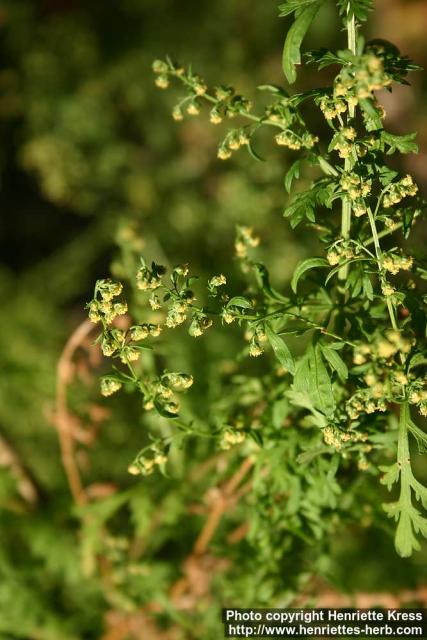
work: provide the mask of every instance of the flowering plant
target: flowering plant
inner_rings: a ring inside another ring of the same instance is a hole
[[[228,129],[218,148],[218,159],[226,160],[241,147],[261,162],[254,143],[259,128],[271,128],[276,143],[300,154],[285,174],[285,188],[291,196],[284,213],[292,228],[304,223],[318,234],[320,252],[297,265],[288,291],[278,291],[271,283],[267,267],[255,258],[259,238],[250,227],[237,227],[235,250],[248,284],[237,296],[228,292],[227,275],[213,275],[203,288],[185,263],[172,269],[169,277],[164,266],[141,259],[132,279],[132,324],[117,323],[117,317],[127,313],[127,303],[122,300],[122,284],[106,279],[98,281],[88,306],[90,319],[102,326],[98,340],[104,354],[122,363],[101,379],[101,392],[108,397],[123,387],[141,393],[143,410],[170,421],[169,427],[139,452],[128,468],[131,474],[150,475],[157,465],[165,474],[171,445],[178,439],[199,437],[215,441],[231,455],[242,455],[253,460],[254,517],[260,523],[258,540],[272,539],[285,529],[290,536],[307,540],[332,533],[339,519],[359,519],[361,506],[354,503],[364,476],[376,478],[390,490],[398,484],[397,500],[383,505],[388,516],[397,522],[395,541],[397,552],[406,558],[419,548],[418,536],[427,536],[427,489],[414,477],[411,438],[422,452],[427,450],[427,435],[419,425],[419,417],[427,416],[425,281],[427,272],[420,259],[395,245],[407,239],[426,206],[411,175],[401,175],[387,164],[387,156],[417,152],[415,134],[397,135],[386,130],[378,92],[406,82],[407,73],[418,68],[393,45],[380,39],[366,42],[359,30],[373,4],[370,0],[336,0],[347,31],[347,47],[338,51],[317,50],[306,53],[304,61],[321,69],[332,66],[338,69],[331,85],[293,94],[281,87],[267,84],[257,88],[271,96],[270,104],[256,113],[251,101],[224,84],[211,90],[203,78],[169,59],[153,62],[157,86],[163,90],[176,80],[186,92],[172,110],[174,120],[198,115],[207,104],[212,125],[232,120],[239,124]],[[204,421],[180,409],[178,396],[190,388],[198,372],[165,371],[161,366],[162,355],[151,339],[163,339],[165,332],[186,326],[189,335],[199,340],[218,323],[242,327],[246,341],[241,358],[269,357],[269,368],[264,375],[243,374],[227,379],[228,402],[213,401],[209,419]],[[283,70],[289,85],[295,82],[304,37],[322,4],[322,0],[286,0],[280,7],[280,16],[294,15],[283,49]],[[303,112],[310,103],[321,110],[330,134],[313,133]],[[295,184],[305,167],[314,166],[320,174],[306,190],[296,191]],[[243,389],[250,390],[243,403],[241,397]]]

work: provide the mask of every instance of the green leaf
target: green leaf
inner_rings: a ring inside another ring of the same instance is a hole
[[[310,190],[296,194],[289,206],[285,208],[284,217],[290,218],[290,223],[292,228],[296,228],[305,217],[309,218],[311,221],[315,221],[315,214],[316,194]]]
[[[312,400],[307,391],[297,391],[292,389],[285,392],[286,396],[295,407],[301,408],[305,408],[309,410],[314,418],[315,425],[320,429],[322,429],[327,426],[327,421],[324,414],[317,410],[313,405]]]
[[[427,357],[423,354],[425,353],[418,352],[411,357],[410,362],[408,369],[409,372],[413,368],[427,364]]]
[[[282,366],[293,375],[295,372],[295,365],[294,360],[290,351],[283,339],[276,334],[268,323],[265,326],[265,331],[270,344],[274,352],[276,357]]]
[[[301,57],[300,48],[303,40],[323,1],[322,0],[311,3],[301,11],[293,24],[287,34],[283,50],[282,63],[284,74],[290,84],[294,83],[296,79],[296,65],[301,63]]]
[[[325,258],[317,257],[307,259],[299,263],[296,268],[292,278],[291,285],[292,290],[296,293],[298,283],[303,274],[309,270],[314,268],[321,267],[329,267],[329,264]]]
[[[245,298],[241,296],[235,296],[230,299],[227,304],[227,307],[233,307],[246,308],[252,308],[252,305],[250,301]]]
[[[411,484],[412,487],[414,491],[416,499],[420,501],[425,509],[427,509],[427,488],[422,485],[414,478],[413,477]]]
[[[278,301],[287,303],[289,300],[283,296],[273,288],[270,283],[268,269],[261,263],[255,263],[254,266],[255,271],[260,286],[265,294],[269,297]]]
[[[359,104],[363,112],[364,117],[367,131],[371,131],[378,130],[383,128],[383,124],[379,112],[373,104],[371,100],[366,98],[359,100]]]
[[[404,511],[400,515],[395,537],[395,544],[396,550],[401,557],[405,558],[411,556],[413,551],[420,549],[420,545],[413,533],[412,522],[410,512]]]
[[[409,420],[407,426],[409,431],[416,440],[420,454],[421,453],[427,452],[427,434],[419,428],[416,424]]]
[[[319,456],[330,452],[330,448],[327,445],[321,444],[309,449],[305,451],[297,456],[297,464],[307,464],[312,462],[312,460]]]
[[[157,399],[155,399],[154,404],[156,409],[160,416],[170,419],[175,419],[179,417],[177,413],[173,413],[169,411],[163,403]]]
[[[330,65],[337,64],[342,65],[343,61],[340,57],[325,48],[322,48],[318,50],[314,50],[310,51],[305,54],[305,58],[308,64],[315,63],[318,65],[319,70],[320,70]]]
[[[374,294],[372,285],[370,277],[365,273],[363,276],[363,290],[364,294],[368,300],[372,301],[374,297]]]
[[[399,431],[398,442],[397,463],[391,467],[385,467],[386,475],[381,481],[390,487],[400,477],[400,492],[398,501],[390,504],[382,505],[389,517],[394,518],[398,523],[395,538],[395,546],[399,555],[403,557],[411,557],[413,550],[420,550],[420,545],[416,538],[415,534],[420,534],[427,537],[427,521],[413,504],[411,491],[415,491],[415,496],[425,507],[427,503],[427,490],[417,481],[412,472],[408,436],[408,431],[420,438],[423,444],[427,439],[427,435],[411,422],[410,409],[408,403],[402,403],[400,409]]]
[[[418,153],[418,145],[413,141],[416,137],[417,133],[412,133],[404,135],[394,135],[390,133],[383,130],[381,133],[381,138],[383,142],[389,146],[389,150],[387,151],[387,155],[390,155],[398,151],[405,154],[408,153]]]
[[[287,172],[285,176],[284,182],[286,191],[290,194],[291,187],[293,182],[295,178],[299,178],[300,172],[300,167],[301,161],[297,159],[291,166]]]
[[[264,158],[261,157],[255,150],[252,143],[252,140],[249,140],[249,141],[246,146],[247,146],[248,151],[251,156],[251,157],[260,162],[265,162]]]
[[[391,490],[393,484],[397,483],[399,479],[400,474],[400,470],[396,462],[392,465],[380,466],[379,469],[384,475],[380,479],[381,484],[386,485],[389,491]]]
[[[298,11],[318,2],[318,0],[287,0],[279,5],[279,17],[285,17],[290,14],[294,12],[298,12]]]
[[[260,85],[256,88],[260,91],[264,91],[272,93],[276,95],[279,95],[283,97],[288,97],[288,93],[281,87],[277,85],[266,84],[264,85]]]
[[[340,10],[340,14],[347,16],[348,13],[350,17],[353,15],[361,22],[366,20],[368,16],[369,11],[373,9],[374,4],[374,0],[338,0],[338,5]]]
[[[332,369],[336,371],[341,380],[345,381],[348,377],[348,369],[345,363],[337,351],[325,345],[321,345],[321,349],[324,356],[332,368]]]
[[[260,447],[264,446],[263,445],[263,440],[261,432],[259,430],[251,429],[247,431],[247,435]]]
[[[335,400],[329,375],[323,360],[320,346],[317,343],[315,346],[310,345],[306,355],[300,360],[296,368],[293,387],[294,392],[308,395],[313,406],[327,416],[329,416],[335,411]]]

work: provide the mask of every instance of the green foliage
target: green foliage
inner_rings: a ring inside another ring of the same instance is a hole
[[[368,17],[369,11],[373,10],[374,4],[374,0],[338,0],[338,4],[339,10],[341,15],[346,15],[355,16],[355,18],[361,22],[365,21]]]
[[[315,2],[310,2],[308,6],[303,8],[298,14],[286,37],[283,51],[282,62],[283,69],[285,76],[291,85],[296,81],[296,65],[301,64],[301,55],[300,50],[302,42],[322,3],[322,0]]]
[[[221,633],[220,606],[225,601],[240,606],[281,606],[314,598],[321,589],[395,591],[423,581],[426,560],[418,550],[425,532],[426,368],[425,268],[422,244],[424,202],[408,172],[416,164],[398,156],[416,152],[415,135],[386,131],[378,93],[417,68],[390,43],[379,40],[347,46],[338,24],[367,18],[367,2],[340,3],[333,19],[330,1],[317,13],[313,30],[307,25],[320,2],[285,2],[280,9],[292,29],[285,64],[292,79],[301,58],[331,70],[322,75],[312,66],[298,76],[303,87],[293,96],[280,86],[281,66],[272,64],[283,27],[269,3],[255,3],[241,32],[233,27],[242,21],[241,4],[217,0],[207,10],[195,2],[171,4],[165,24],[164,7],[133,0],[57,8],[48,2],[40,14],[30,0],[3,0],[4,65],[0,96],[3,171],[5,256],[12,266],[1,269],[0,498],[2,514],[0,637],[76,640],[114,635],[217,639]],[[167,121],[168,104],[147,81],[152,58],[167,49],[185,60],[197,53],[197,67],[210,77],[223,70],[214,88],[199,74],[168,59],[155,63],[157,86],[178,85],[170,126]],[[84,318],[83,301],[91,297],[88,308],[94,331],[56,365],[68,336]],[[69,429],[73,439],[71,455],[82,480],[82,492],[74,505],[67,480],[70,451],[57,446]],[[322,37],[335,46],[302,56],[302,45],[317,46]],[[64,391],[58,381],[66,384],[66,424],[55,395]],[[382,482],[396,494],[384,515]],[[111,278],[103,278],[90,293],[112,253]],[[215,132],[195,118],[207,107]],[[206,531],[225,506],[212,537],[206,544]],[[396,546],[404,561],[395,555],[391,538],[397,524]],[[284,207],[289,225],[279,221]],[[215,159],[215,133],[221,138]]]
[[[300,97],[296,100],[277,87],[262,86],[280,98],[265,108],[265,116],[252,115],[251,103],[229,87],[220,87],[210,93],[204,79],[168,60],[153,63],[157,86],[166,89],[172,76],[182,82],[189,93],[174,110],[174,118],[183,119],[183,105],[192,116],[199,113],[202,99],[212,104],[211,121],[216,125],[225,117],[239,117],[257,123],[229,130],[219,148],[218,157],[224,161],[241,146],[248,145],[256,130],[266,124],[281,128],[275,142],[296,150],[306,147],[305,156],[328,175],[315,180],[308,189],[297,193],[285,211],[293,229],[305,219],[314,226],[321,216],[322,241],[326,244],[326,257],[309,258],[297,266],[290,284],[295,295],[300,278],[311,269],[332,267],[325,280],[296,299],[284,296],[271,288],[267,268],[252,261],[247,252],[259,243],[250,229],[239,227],[235,247],[245,271],[257,273],[259,290],[252,299],[220,293],[227,281],[224,275],[212,277],[207,286],[210,297],[216,298],[220,308],[196,305],[187,267],[176,267],[171,274],[172,288],[162,282],[163,270],[153,263],[151,270],[143,263],[136,276],[139,289],[159,291],[149,299],[152,308],[161,309],[166,304],[165,326],[173,329],[189,320],[189,335],[201,337],[218,316],[227,324],[245,325],[250,343],[246,354],[257,358],[264,352],[262,342],[268,340],[288,379],[283,393],[298,414],[302,408],[310,412],[310,425],[321,433],[326,444],[341,453],[359,450],[359,469],[369,468],[364,453],[371,450],[369,442],[387,414],[392,415],[395,403],[401,406],[398,453],[398,466],[410,457],[406,442],[409,403],[417,405],[422,416],[427,414],[425,379],[420,373],[407,375],[407,362],[415,353],[425,354],[425,339],[417,334],[409,311],[406,320],[399,325],[397,314],[405,305],[411,288],[418,286],[401,279],[395,284],[389,277],[414,269],[414,257],[381,249],[377,224],[385,225],[381,235],[391,234],[396,226],[394,207],[402,201],[411,209],[411,199],[416,198],[416,210],[425,205],[417,195],[418,189],[410,175],[401,177],[386,166],[383,154],[416,152],[413,134],[398,137],[383,130],[383,112],[374,92],[403,79],[394,73],[395,61],[402,59],[392,46],[370,45],[358,54],[355,19],[363,20],[372,3],[351,1],[346,8],[349,51],[340,52],[334,59],[343,63],[330,89],[306,94],[319,106],[333,132],[327,150],[344,160],[344,167],[333,157],[322,155],[317,138],[307,131],[297,134],[290,126],[307,127],[299,111]],[[400,469],[401,499],[387,510],[397,518],[396,549],[405,558],[418,546],[412,532],[426,535],[424,520],[411,503],[411,481],[421,485],[411,476],[406,463]],[[301,42],[321,3],[311,2],[297,8],[294,2],[281,5],[282,16],[295,12],[295,19],[289,30],[284,47],[284,70],[289,82],[296,80],[295,64],[299,63]],[[117,329],[109,329],[116,307],[104,294],[101,302],[96,299],[98,283],[90,307],[93,321],[103,320],[102,342],[113,343]],[[295,362],[288,346],[273,328],[275,320],[283,322],[279,333],[310,334],[305,352]],[[229,431],[229,417],[217,436],[215,431],[203,434],[220,438],[224,447],[242,443],[249,431],[242,425],[241,431]],[[334,211],[337,201],[341,206],[341,234],[325,216],[323,209]],[[109,355],[117,354],[128,365],[127,350],[134,349],[125,335]],[[146,382],[130,368],[135,383],[147,404]],[[300,162],[289,170],[284,185],[290,191],[294,177],[299,177]],[[196,434],[192,420],[180,429]],[[365,131],[356,120],[358,106]],[[386,483],[400,478],[388,472]],[[158,402],[148,402],[148,407],[159,410]],[[105,312],[92,313],[94,305],[98,310],[105,305]],[[350,313],[358,319],[356,323],[348,322]],[[267,447],[265,434],[261,432],[263,446]]]

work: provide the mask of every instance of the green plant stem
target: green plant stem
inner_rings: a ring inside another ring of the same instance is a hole
[[[379,239],[378,233],[376,228],[374,216],[370,208],[368,206],[367,211],[369,220],[371,228],[372,236],[379,268],[380,268],[382,260],[382,252],[380,244]],[[391,323],[394,330],[398,330],[398,326],[396,318],[395,310],[392,302],[389,297],[386,297],[386,303]]]
[[[344,240],[348,240],[350,236],[351,222],[351,202],[347,196],[342,197],[341,235]],[[348,5],[347,35],[348,39],[348,49],[355,55],[356,53],[356,27],[354,14],[350,16],[350,5]],[[338,278],[343,281],[347,279],[349,265],[345,264],[339,271]],[[353,164],[352,158],[345,158],[344,170],[347,172],[351,171]],[[350,106],[347,122],[353,118],[355,114],[355,110],[353,106]]]
[[[247,111],[243,111],[239,113],[241,116],[254,122],[261,126],[262,125],[266,125],[278,128],[282,131],[290,131],[279,122],[274,122],[264,117],[252,114]],[[321,170],[327,175],[338,177],[338,171],[324,158],[319,149],[316,157]],[[216,105],[218,100],[213,96],[208,93],[205,93],[198,97]],[[186,79],[180,75],[173,73],[174,77],[180,80],[187,87],[191,88],[191,84]]]
[[[389,235],[390,235],[399,229],[403,227],[403,222],[398,222],[393,229],[385,229],[381,232],[377,234],[377,238],[380,239]],[[374,238],[372,237],[365,242],[365,246],[369,246],[369,245],[374,243]]]
[[[411,494],[410,477],[412,473],[411,469],[407,426],[409,419],[409,407],[407,402],[403,402],[400,406],[399,433],[398,438],[397,463],[400,469],[401,479],[401,488],[400,501],[409,504],[411,501]]]

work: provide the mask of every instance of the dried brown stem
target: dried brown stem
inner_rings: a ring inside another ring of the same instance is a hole
[[[67,388],[71,377],[73,366],[72,361],[75,353],[93,329],[94,325],[86,318],[73,332],[65,345],[58,362],[57,369],[56,403],[55,422],[57,428],[61,452],[61,458],[71,493],[76,504],[83,505],[87,503],[88,499],[82,483],[75,457],[75,437],[74,433],[75,427],[73,417],[68,410],[67,397]]]
[[[36,485],[31,476],[20,459],[17,453],[10,442],[8,442],[4,436],[0,434],[0,467],[8,467],[12,476],[15,477],[17,489],[22,498],[28,503],[32,505],[36,503],[38,499],[38,491]]]

